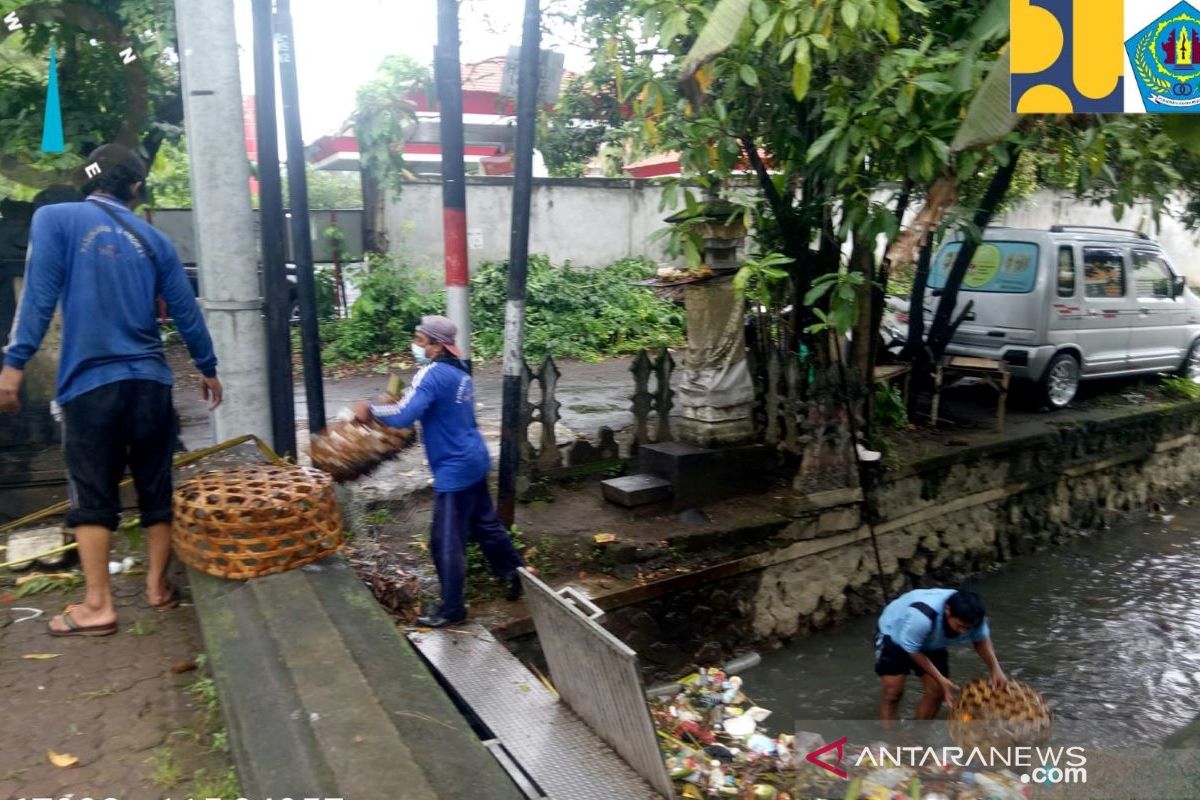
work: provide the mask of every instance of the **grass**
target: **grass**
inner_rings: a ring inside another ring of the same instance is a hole
[[[190,796],[198,798],[237,798],[242,796],[240,785],[234,768],[230,767],[225,772],[215,772],[205,769],[197,770],[193,777],[193,784]]]
[[[178,785],[182,778],[182,769],[175,760],[175,754],[169,745],[163,745],[153,750],[154,770],[152,778],[154,784],[164,789],[171,789]]]
[[[364,516],[364,523],[371,525],[384,525],[388,523],[390,519],[390,511],[386,508],[377,508],[368,512]]]
[[[1200,385],[1185,376],[1170,376],[1162,379],[1161,385],[1164,392],[1168,397],[1177,400],[1189,401],[1200,400]]]

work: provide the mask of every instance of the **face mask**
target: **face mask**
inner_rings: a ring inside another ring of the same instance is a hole
[[[411,353],[416,362],[420,365],[425,365],[431,360],[426,356],[424,348],[414,342],[411,345]]]

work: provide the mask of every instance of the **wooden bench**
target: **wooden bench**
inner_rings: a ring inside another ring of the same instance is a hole
[[[909,385],[911,374],[911,364],[889,364],[874,367],[873,372],[873,383],[878,384],[888,382],[900,377],[904,377],[903,388],[903,397],[906,404],[907,404],[909,392]]]
[[[1010,376],[1006,365],[1003,361],[961,356],[947,356],[940,361],[935,370],[935,383],[931,417],[934,428],[938,422],[941,392],[946,378],[953,380],[964,377],[976,377],[998,392],[997,431],[1003,433],[1006,410],[1006,400],[1009,388]]]

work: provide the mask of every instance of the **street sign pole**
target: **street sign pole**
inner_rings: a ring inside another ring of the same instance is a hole
[[[471,354],[471,325],[469,303],[469,270],[467,248],[463,113],[458,11],[458,0],[438,0],[438,40],[435,63],[441,142],[445,281],[448,316],[458,327],[456,342],[468,361]]]

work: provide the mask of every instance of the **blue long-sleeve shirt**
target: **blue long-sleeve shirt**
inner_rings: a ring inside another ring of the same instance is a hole
[[[935,589],[912,590],[891,601],[882,612],[879,622],[879,631],[886,635],[908,653],[925,652],[943,649],[950,645],[981,642],[991,636],[986,618],[974,628],[961,635],[947,634],[945,627],[945,605],[956,589]],[[936,620],[931,620],[912,603],[922,602],[936,612]]]
[[[490,457],[477,426],[474,410],[474,385],[471,377],[462,367],[439,359],[421,368],[399,402],[391,404],[372,404],[371,409],[376,418],[388,425],[399,428],[409,428],[420,420],[427,457],[434,475],[434,491],[451,492],[464,490],[485,479],[490,469]]]
[[[22,369],[42,343],[57,305],[61,300],[63,331],[57,381],[57,401],[62,404],[103,385],[123,380],[142,379],[172,385],[172,374],[165,357],[156,318],[156,298],[163,297],[199,371],[208,378],[216,374],[217,359],[198,304],[177,253],[169,238],[113,199],[94,194],[85,201],[47,206],[37,210],[32,220],[23,292],[3,363]],[[153,262],[136,239],[95,204],[102,202],[135,229],[155,252]]]

